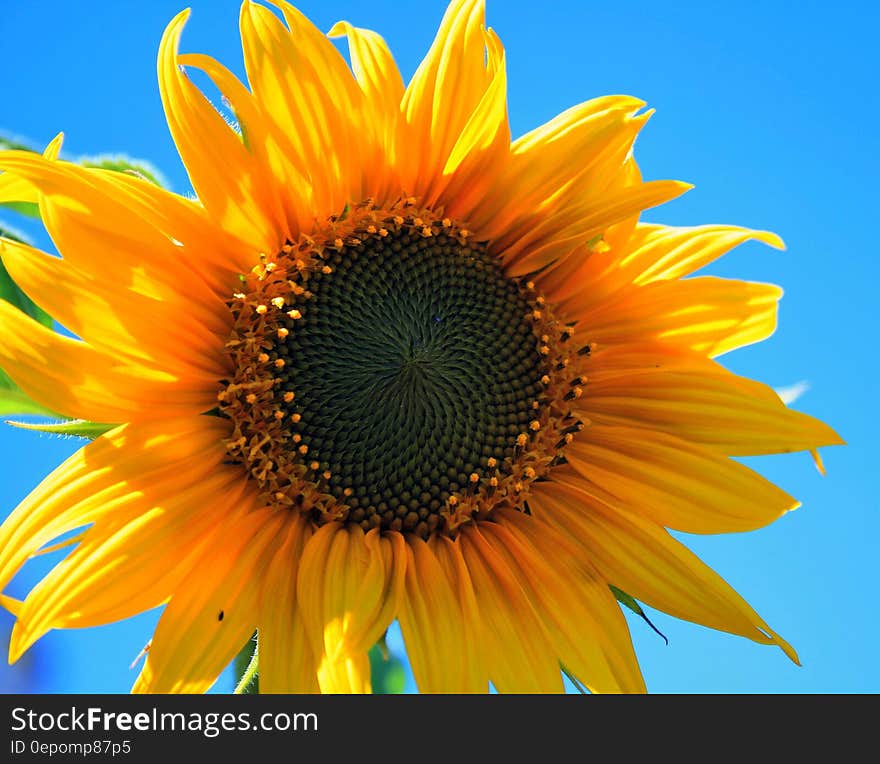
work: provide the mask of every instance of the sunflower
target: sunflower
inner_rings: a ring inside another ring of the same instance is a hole
[[[643,181],[632,155],[633,142],[650,115],[637,98],[614,96],[587,101],[512,142],[506,112],[505,50],[484,21],[483,0],[453,0],[431,48],[407,86],[381,36],[341,21],[325,36],[291,5],[242,5],[241,29],[248,88],[212,57],[177,52],[186,11],[171,21],[160,44],[157,74],[168,124],[198,199],[193,201],[131,176],[59,161],[57,141],[43,156],[15,151],[0,153],[0,198],[35,200],[61,258],[3,240],[2,261],[20,286],[78,338],[58,335],[1,301],[0,364],[33,399],[66,416],[117,425],[70,457],[25,499],[0,529],[0,589],[33,556],[61,537],[74,546],[23,601],[2,598],[17,617],[9,648],[13,661],[50,629],[102,625],[164,604],[135,692],[205,692],[256,629],[263,692],[358,692],[370,690],[368,651],[393,621],[399,621],[418,688],[432,692],[555,692],[563,690],[562,669],[593,691],[628,692],[646,689],[615,589],[672,615],[796,653],[737,593],[667,532],[724,533],[759,529],[798,505],[794,499],[732,457],[815,449],[842,441],[822,422],[787,408],[770,388],[727,371],[712,358],[773,333],[780,290],[774,286],[690,274],[748,239],[782,247],[775,234],[729,226],[676,228],[639,222],[640,213],[689,189],[680,181]],[[205,72],[235,111],[233,125],[188,79],[186,67]],[[347,37],[351,68],[329,38]]]

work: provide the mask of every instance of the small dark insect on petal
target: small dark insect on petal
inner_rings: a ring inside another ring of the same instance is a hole
[[[225,614],[223,610],[220,610],[217,617],[218,622],[223,621]]]

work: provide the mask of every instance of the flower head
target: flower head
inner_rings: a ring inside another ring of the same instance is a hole
[[[418,685],[423,691],[559,692],[562,667],[594,691],[639,691],[645,688],[614,590],[675,615],[794,652],[728,585],[666,532],[724,533],[759,528],[796,506],[795,500],[732,457],[816,448],[841,441],[827,425],[787,408],[771,389],[728,372],[713,357],[768,336],[775,328],[777,287],[708,277],[684,278],[747,239],[782,246],[775,234],[727,226],[673,228],[639,222],[640,213],[687,190],[679,181],[642,181],[631,151],[648,116],[637,99],[617,95],[585,102],[511,143],[506,108],[505,54],[478,0],[454,0],[426,57],[406,87],[383,39],[341,21],[328,35],[347,38],[352,65],[295,7],[278,2],[284,22],[265,7],[245,1],[240,18],[248,87],[212,58],[177,52],[186,12],[172,20],[161,43],[157,72],[169,126],[198,198],[192,202],[135,177],[14,151],[0,153],[0,197],[36,200],[61,259],[7,240],[0,245],[3,262],[21,286],[81,339],[62,338],[0,301],[0,364],[36,401],[72,417],[120,424],[71,457],[36,488],[0,529],[0,587],[46,543],[82,527],[72,551],[20,602],[3,600],[18,616],[9,651],[13,660],[49,629],[103,624],[165,603],[136,691],[205,691],[256,628],[262,691],[362,691],[370,689],[368,650],[397,618]],[[205,71],[235,110],[232,128],[186,76],[187,67]]]

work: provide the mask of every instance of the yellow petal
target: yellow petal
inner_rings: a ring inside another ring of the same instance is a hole
[[[532,495],[532,504],[536,513],[582,545],[584,553],[609,581],[640,601],[680,618],[748,638],[763,644],[777,644],[797,664],[797,656],[789,644],[779,637],[727,583],[658,525],[617,505],[605,502],[570,485],[562,485],[551,481],[541,485]]]
[[[100,283],[143,293],[192,313],[190,320],[202,322],[209,329],[227,331],[228,313],[222,303],[237,283],[238,263],[243,261],[225,236],[208,221],[197,206],[146,181],[120,172],[84,167],[61,161],[50,161],[29,152],[0,152],[0,166],[27,179],[39,189],[40,213],[48,232],[62,255],[70,264]],[[254,261],[252,251],[247,262]]]
[[[691,442],[706,445],[726,455],[739,456],[810,450],[822,446],[843,444],[842,440],[829,426],[814,418],[788,408],[772,389],[760,383],[733,374],[719,367],[693,365],[689,368],[660,366],[656,363],[641,368],[615,369],[606,359],[603,372],[590,376],[589,393],[582,408],[594,422],[627,427],[645,427],[663,431]]]
[[[14,173],[8,171],[0,175],[0,203],[19,202],[34,204],[39,204],[39,190],[33,183],[24,178],[18,176]],[[57,159],[61,149],[64,135],[60,132],[49,144],[42,155],[49,159]]]
[[[109,423],[199,414],[214,407],[216,391],[196,378],[181,377],[136,365],[126,365],[94,349],[88,344],[57,334],[4,301],[0,300],[0,367],[33,399],[52,410],[69,417]]]
[[[259,598],[267,566],[288,516],[268,510],[259,510],[235,517],[220,527],[214,541],[192,567],[174,593],[159,620],[145,663],[132,691],[136,693],[201,693],[207,691],[252,634],[257,622]]]
[[[1,606],[14,615],[18,614],[22,605],[21,601],[6,595],[0,594],[0,606]]]
[[[695,277],[685,280],[659,281],[622,290],[606,302],[583,305],[576,296],[558,307],[567,320],[578,321],[589,338],[599,344],[642,342],[657,339],[692,349],[710,356],[716,356],[736,348],[763,340],[776,331],[777,305],[783,290],[773,285],[709,277]]]
[[[511,276],[525,275],[543,268],[599,235],[612,226],[644,210],[674,199],[692,187],[688,184],[677,181],[650,181],[610,192],[597,199],[589,199],[578,204],[564,207],[560,213],[539,221],[516,240],[503,248],[501,244],[493,245],[493,249],[499,251],[505,265],[505,272]]]
[[[296,240],[300,232],[310,233],[316,215],[308,176],[309,172],[293,149],[288,136],[270,116],[262,113],[259,102],[231,72],[212,57],[200,54],[184,54],[177,57],[181,65],[197,67],[209,76],[233,110],[245,145],[265,184],[265,200],[273,206],[269,210],[279,232],[291,240]],[[244,270],[253,267],[252,261]]]
[[[722,256],[734,247],[749,240],[756,240],[780,249],[785,246],[778,236],[770,232],[724,225],[709,225],[693,227],[672,227],[661,225],[639,223],[625,241],[605,240],[612,245],[607,251],[579,258],[576,269],[567,280],[542,279],[540,283],[546,297],[556,302],[575,298],[580,307],[605,303],[617,292],[633,284],[645,284],[653,281],[675,279],[687,276]]]
[[[306,544],[297,581],[297,595],[306,633],[318,665],[318,679],[322,692],[370,692],[369,650],[396,616],[403,591],[406,557],[402,535],[394,532],[382,537],[377,530],[364,534],[360,527],[330,523],[321,527]]]
[[[509,157],[510,135],[507,113],[506,65],[503,49],[497,35],[490,29],[486,34],[489,65],[495,72],[482,98],[455,143],[441,174],[435,177],[431,185],[431,190],[424,193],[425,200],[432,204],[439,204],[453,217],[464,220],[472,220],[489,191],[500,183],[502,170]]]
[[[167,27],[160,44],[158,63],[159,86],[169,128],[197,196],[220,228],[248,243],[255,252],[277,251],[284,239],[284,232],[279,230],[270,212],[275,209],[271,196],[272,185],[237,134],[180,69],[177,54],[181,32],[189,14],[187,10],[177,15]]]
[[[593,423],[566,448],[565,454],[570,466],[584,479],[584,490],[593,491],[593,486],[616,497],[623,505],[634,509],[662,525],[691,533],[723,533],[750,530],[765,526],[785,513],[799,506],[798,502],[773,484],[743,465],[705,448],[664,433],[646,429]],[[554,471],[554,478],[566,480],[564,471]]]
[[[630,250],[620,263],[620,268],[632,282],[641,283],[663,279],[673,279],[687,276],[727,253],[733,248],[749,240],[756,240],[778,249],[785,249],[782,240],[775,233],[725,225],[708,225],[692,227],[674,227],[651,224],[640,224],[632,241]]]
[[[487,190],[486,198],[471,215],[471,223],[480,231],[480,236],[498,242],[501,248],[520,237],[535,225],[535,219],[564,214],[566,207],[583,198],[585,193],[594,194],[607,189],[615,174],[622,170],[623,161],[644,119],[634,120],[632,115],[645,104],[641,101],[623,95],[595,99],[572,108],[514,142],[510,151],[510,159],[498,184]],[[580,157],[575,167],[570,160],[573,156]]]
[[[476,526],[466,526],[460,536],[461,551],[472,582],[480,612],[481,626],[479,642],[483,651],[482,659],[488,670],[489,678],[500,693],[556,693],[564,691],[557,655],[541,622],[541,617],[506,559],[498,554]]]
[[[365,97],[364,104],[372,116],[370,121],[376,123],[380,132],[385,138],[385,144],[388,149],[393,145],[392,137],[404,92],[404,85],[401,75],[391,52],[383,38],[372,30],[355,27],[346,21],[340,21],[335,24],[327,34],[331,38],[347,37],[353,73]]]
[[[408,657],[419,690],[424,693],[441,693],[486,692],[487,678],[481,674],[470,637],[466,616],[460,603],[456,581],[449,578],[428,543],[416,536],[408,536],[407,541],[407,556],[405,594],[402,598],[399,619]]]
[[[372,168],[364,179],[364,192],[377,200],[394,200],[400,195],[403,185],[397,175],[396,167],[401,149],[398,140],[402,125],[401,103],[404,91],[404,83],[393,56],[384,39],[372,30],[355,27],[344,20],[336,23],[328,33],[328,38],[346,37],[354,76],[363,94],[361,106],[364,117],[362,127],[373,135],[376,148],[375,158],[372,162]]]
[[[488,541],[516,574],[540,616],[560,662],[593,692],[645,692],[645,687],[631,641],[627,625],[606,581],[567,538],[545,523],[516,511],[503,511],[498,514],[498,524],[487,523],[481,528]]]
[[[221,441],[229,425],[216,417],[195,417],[183,420],[163,420],[153,423],[122,426],[107,433],[80,449],[42,481],[7,518],[0,529],[0,591],[4,588],[24,563],[55,539],[76,529],[96,523],[131,508],[133,512],[149,510],[154,497],[165,499],[179,491],[181,485],[200,483],[218,469],[225,454]]]
[[[460,646],[459,652],[468,678],[465,687],[468,692],[472,686],[476,692],[483,693],[487,691],[489,682],[487,665],[484,659],[484,651],[480,642],[482,623],[480,612],[470,575],[463,556],[459,538],[454,540],[444,535],[433,535],[428,542],[429,546],[449,581],[458,606],[461,612],[466,642]]]
[[[267,569],[261,597],[258,622],[259,666],[260,692],[264,694],[285,693],[318,693],[317,668],[298,609],[296,590],[297,575],[303,548],[312,534],[311,522],[303,514],[288,522],[282,539]]]
[[[404,189],[418,197],[436,196],[438,189],[431,184],[438,181],[465,129],[495,80],[497,89],[503,86],[492,63],[487,64],[486,38],[484,34],[485,13],[483,0],[454,0],[448,7],[431,48],[407,87],[402,103],[406,124],[402,139],[407,152],[398,159]],[[489,96],[484,109],[485,115],[496,120],[501,116],[497,110],[497,96]],[[492,125],[474,126],[474,130],[486,129],[491,132],[497,128],[497,121]]]
[[[264,113],[284,129],[296,156],[300,156],[311,180],[315,207],[321,216],[341,212],[346,203],[368,197],[371,191],[365,179],[379,167],[376,163],[378,149],[370,131],[363,126],[363,95],[342,57],[333,45],[305,16],[288,4],[279,2],[290,32],[269,9],[246,1],[242,7],[240,22],[246,69],[251,88]]]
[[[100,625],[132,616],[160,605],[172,595],[206,545],[214,541],[214,530],[244,505],[255,503],[255,496],[247,502],[241,497],[246,481],[240,469],[208,464],[200,454],[197,466],[175,464],[173,471],[162,479],[153,478],[149,483],[137,478],[129,482],[127,496],[115,504],[113,512],[103,514],[85,534],[73,552],[55,567],[30,593],[24,602],[10,640],[10,657],[13,661],[51,628],[80,628]]]
[[[105,282],[91,279],[60,258],[54,257],[22,243],[0,239],[0,256],[9,274],[22,290],[61,324],[101,352],[125,358],[128,362],[167,370],[197,380],[206,387],[216,386],[218,379],[225,377],[228,360],[223,352],[223,341],[178,305],[125,289],[118,284],[111,287]],[[169,335],[176,341],[168,342]]]

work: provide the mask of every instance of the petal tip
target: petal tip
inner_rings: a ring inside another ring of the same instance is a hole
[[[327,37],[333,39],[347,36],[348,32],[351,27],[350,23],[344,20],[341,20],[336,22],[326,34]]]

